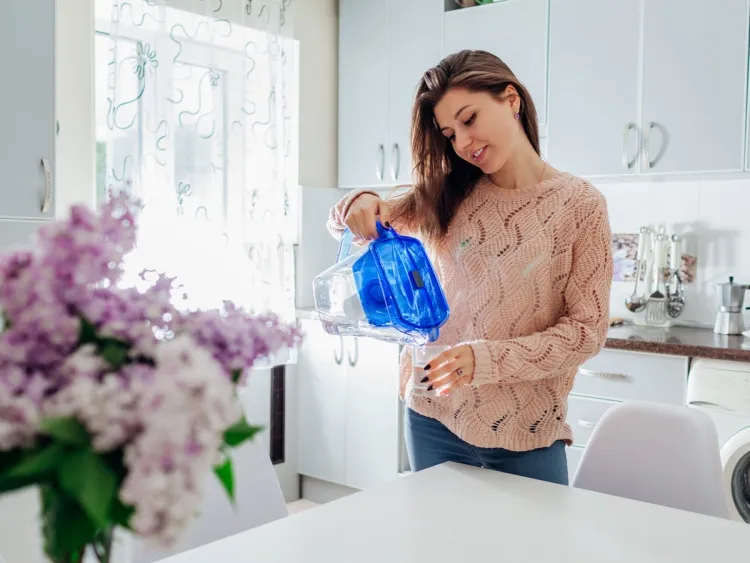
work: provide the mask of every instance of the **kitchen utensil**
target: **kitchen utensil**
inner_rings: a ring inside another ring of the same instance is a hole
[[[647,238],[650,243],[650,231],[647,227],[641,227],[639,235],[638,244],[636,251],[636,260],[637,264],[633,292],[626,300],[626,306],[628,310],[635,313],[640,312],[646,307],[647,301],[647,295],[642,295],[638,292],[640,280],[644,271],[644,266],[647,266],[650,244],[647,247]]]
[[[681,268],[682,264],[682,253],[681,249],[682,237],[676,234],[671,236],[670,261],[670,268],[671,270],[679,272]]]
[[[664,325],[667,321],[667,299],[664,293],[660,292],[660,288],[663,283],[664,248],[666,237],[663,233],[658,233],[654,245],[654,263],[653,270],[655,289],[653,293],[648,297],[645,314],[646,316],[646,323],[650,325]]]
[[[682,279],[681,275],[682,257],[682,237],[679,235],[672,235],[671,239],[670,260],[670,278],[667,287],[667,296],[668,300],[667,311],[671,318],[676,318],[681,315],[685,304]]]
[[[349,256],[353,237],[348,230],[344,233],[336,264],[315,277],[313,284],[315,307],[325,330],[330,333],[345,336],[370,337],[381,340],[419,346],[435,341],[439,335],[439,330],[449,317],[449,307],[442,288],[424,247],[417,239],[399,235],[395,230],[383,227],[378,221],[377,228],[380,237],[362,249]]]
[[[717,284],[717,288],[720,301],[720,307],[715,321],[714,332],[718,334],[731,335],[741,334],[745,329],[744,322],[743,307],[746,290],[750,289],[750,285],[744,284],[739,284],[734,282],[734,277],[730,276],[728,282]]]

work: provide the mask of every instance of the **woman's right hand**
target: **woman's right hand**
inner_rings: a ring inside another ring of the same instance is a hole
[[[373,194],[365,193],[356,198],[352,203],[345,218],[344,223],[358,241],[367,241],[379,238],[375,222],[380,221],[383,226],[390,228],[389,206],[388,202]]]

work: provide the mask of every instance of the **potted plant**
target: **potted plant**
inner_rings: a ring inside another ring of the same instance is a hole
[[[54,562],[81,562],[86,554],[103,563],[111,559],[113,533],[119,526],[160,545],[170,546],[195,515],[207,476],[214,471],[231,499],[235,485],[230,450],[259,431],[245,421],[234,389],[244,373],[260,359],[299,343],[302,337],[294,326],[284,325],[275,315],[253,316],[229,303],[216,310],[189,311],[174,305],[182,290],[173,279],[145,271],[142,276],[153,281],[147,290],[119,286],[124,256],[135,247],[138,202],[123,194],[111,197],[96,213],[82,206],[72,207],[69,217],[41,229],[33,246],[15,249],[0,256],[0,494],[33,485],[41,496],[41,527],[46,555]]]

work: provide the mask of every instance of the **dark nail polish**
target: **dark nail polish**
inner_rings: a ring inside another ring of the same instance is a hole
[[[426,371],[430,369],[432,365],[428,364],[424,366],[424,370]]]
[[[430,377],[426,376],[422,378],[420,382],[423,383],[427,382],[429,378]]]
[[[435,386],[431,385],[427,388],[427,391],[432,391],[434,387]]]
[[[390,229],[390,224],[389,222],[385,222],[384,225],[387,229]]]

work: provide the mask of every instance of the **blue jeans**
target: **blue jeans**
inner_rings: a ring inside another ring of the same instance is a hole
[[[407,407],[405,417],[405,438],[412,471],[419,471],[446,462],[456,462],[564,485],[568,485],[568,472],[564,440],[559,440],[547,447],[521,452],[512,451],[501,448],[484,448],[474,446],[462,440],[437,420],[428,418]]]

